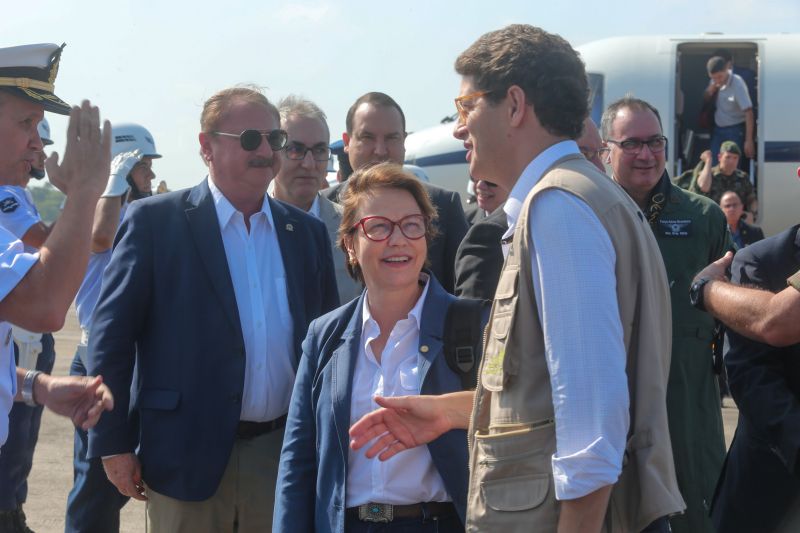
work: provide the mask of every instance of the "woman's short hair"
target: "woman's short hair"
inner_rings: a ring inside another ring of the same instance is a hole
[[[438,217],[436,209],[433,205],[426,190],[418,179],[412,174],[403,170],[400,165],[390,162],[385,162],[357,170],[347,181],[347,187],[341,198],[343,213],[338,234],[338,244],[347,256],[347,271],[352,278],[360,282],[364,282],[363,275],[361,268],[355,260],[351,260],[347,252],[346,239],[351,238],[357,229],[359,209],[366,198],[374,195],[378,190],[395,189],[407,191],[413,196],[422,213],[426,218],[426,241],[429,247],[432,240],[438,233],[435,222]]]

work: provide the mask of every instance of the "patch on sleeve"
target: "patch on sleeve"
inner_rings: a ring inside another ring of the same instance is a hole
[[[7,197],[0,201],[0,212],[6,213],[10,213],[15,211],[19,207],[19,203],[16,198],[12,196],[13,197]]]
[[[691,237],[691,231],[692,219],[659,219],[659,228],[662,234],[667,237]]]

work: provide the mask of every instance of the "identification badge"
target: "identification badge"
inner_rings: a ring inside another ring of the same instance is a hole
[[[659,225],[662,235],[669,237],[681,237],[685,238],[691,236],[691,231],[692,219],[659,219]]]

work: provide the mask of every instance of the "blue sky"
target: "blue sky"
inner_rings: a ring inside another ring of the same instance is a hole
[[[173,190],[200,182],[206,171],[198,155],[197,135],[202,102],[217,90],[241,82],[260,84],[272,100],[297,92],[317,102],[327,113],[333,138],[340,137],[347,108],[357,96],[373,89],[388,92],[405,108],[409,132],[436,124],[443,116],[454,113],[453,97],[457,95],[459,80],[452,68],[455,57],[481,34],[511,23],[530,23],[564,36],[575,46],[597,39],[621,35],[664,34],[695,34],[710,32],[761,34],[797,31],[800,20],[800,3],[796,0],[754,1],[736,0],[645,2],[553,2],[500,0],[444,2],[407,0],[403,2],[349,1],[289,2],[236,0],[180,2],[138,0],[56,2],[45,0],[34,3],[4,2],[0,33],[0,47],[39,42],[66,42],[55,92],[71,104],[89,97],[112,122],[139,122],[150,129],[164,158],[153,164],[159,179],[165,179]],[[62,151],[66,119],[49,113],[56,149]]]

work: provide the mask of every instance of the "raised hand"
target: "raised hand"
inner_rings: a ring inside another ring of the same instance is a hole
[[[105,187],[109,174],[111,137],[111,124],[105,120],[101,131],[100,125],[99,110],[87,100],[83,100],[81,107],[74,106],[71,111],[67,134],[67,140],[63,162],[59,163],[59,155],[54,151],[45,162],[48,175],[53,176],[59,184],[59,188],[69,196],[77,191],[93,199],[98,198]]]

